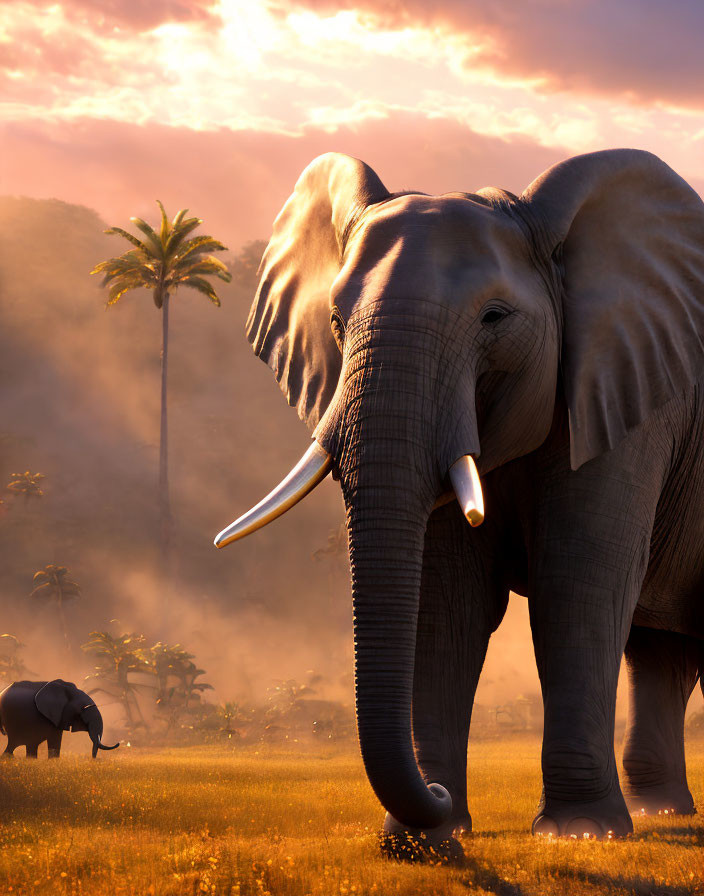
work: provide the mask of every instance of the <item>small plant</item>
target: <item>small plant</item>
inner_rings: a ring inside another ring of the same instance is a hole
[[[256,708],[248,707],[237,701],[230,701],[217,705],[215,713],[215,718],[218,726],[217,733],[222,739],[239,741],[243,738],[246,730],[252,726],[256,713]]]

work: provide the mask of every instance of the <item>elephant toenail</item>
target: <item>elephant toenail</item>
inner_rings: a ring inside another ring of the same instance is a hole
[[[532,833],[537,836],[548,837],[557,837],[559,834],[559,829],[557,824],[553,819],[546,815],[540,815],[534,822],[532,828]]]
[[[565,833],[571,837],[577,839],[599,839],[604,836],[604,830],[600,823],[592,819],[585,817],[578,817],[569,822],[565,829]]]

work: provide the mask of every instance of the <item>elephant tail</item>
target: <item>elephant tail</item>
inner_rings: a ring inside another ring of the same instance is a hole
[[[3,735],[7,736],[7,735],[2,718],[1,711],[0,712],[0,733]]]

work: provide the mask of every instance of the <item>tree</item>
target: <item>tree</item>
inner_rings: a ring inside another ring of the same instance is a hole
[[[178,723],[183,715],[196,712],[202,707],[200,695],[207,690],[213,690],[209,683],[195,680],[205,674],[205,670],[199,669],[193,662],[194,655],[188,652],[178,644],[172,646],[158,641],[149,651],[149,660],[151,668],[157,679],[157,706],[166,723],[167,734]]]
[[[96,657],[98,661],[93,672],[85,680],[96,679],[104,686],[93,689],[92,693],[103,692],[113,697],[122,703],[127,723],[130,729],[134,728],[136,722],[147,727],[137,697],[138,689],[149,685],[137,683],[130,679],[130,675],[151,672],[149,659],[144,647],[145,639],[143,635],[127,633],[114,637],[107,632],[92,631],[88,642],[82,645],[82,650]]]
[[[68,578],[69,572],[67,567],[54,564],[50,564],[35,573],[33,579],[35,586],[29,597],[48,602],[53,602],[57,607],[67,648],[70,649],[70,644],[66,622],[64,608],[67,601],[76,599],[81,594],[79,585]]]
[[[227,249],[222,243],[210,236],[188,237],[203,221],[195,217],[186,218],[188,209],[180,210],[170,222],[161,202],[157,201],[161,212],[161,225],[158,232],[142,219],[135,217],[130,219],[143,235],[142,239],[118,227],[110,227],[104,233],[122,236],[134,247],[120,256],[111,258],[97,265],[90,274],[103,274],[102,286],[109,286],[107,306],[115,305],[126,292],[138,288],[151,290],[155,306],[162,312],[161,401],[158,495],[160,514],[161,546],[164,565],[168,566],[171,525],[168,474],[167,389],[168,355],[168,316],[170,296],[181,286],[186,286],[201,292],[216,306],[220,307],[220,299],[208,278],[214,276],[228,283],[232,279],[227,267],[210,253]]]
[[[23,473],[11,473],[11,480],[5,488],[14,494],[24,496],[26,504],[32,497],[41,497],[45,494],[41,486],[41,480],[47,477],[41,473],[32,473],[28,470]]]
[[[7,633],[0,635],[0,681],[8,684],[21,679],[29,672],[20,654],[21,650],[25,645],[18,640],[14,635]]]
[[[258,284],[258,274],[259,266],[267,244],[265,240],[255,240],[245,244],[231,262],[231,268],[233,283],[246,293],[254,294]]]

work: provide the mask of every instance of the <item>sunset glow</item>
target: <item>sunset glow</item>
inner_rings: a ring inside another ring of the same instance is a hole
[[[704,895],[704,630],[701,594],[704,537],[704,0],[0,0],[0,729],[0,895],[344,896],[513,894],[517,896]]]
[[[194,164],[194,135],[203,135],[199,161],[224,171],[226,153],[242,167],[259,166],[261,138],[271,137],[266,179],[272,191],[263,218],[253,217],[262,236],[285,190],[274,183],[283,172],[290,188],[287,159],[300,148],[302,165],[318,152],[334,148],[399,162],[379,172],[394,186],[395,179],[428,190],[479,187],[480,181],[458,182],[463,147],[473,155],[491,154],[491,141],[500,140],[505,157],[502,185],[520,190],[526,154],[537,157],[531,176],[539,174],[541,162],[597,148],[626,145],[654,150],[701,190],[704,149],[704,99],[692,82],[701,83],[701,63],[688,51],[691,29],[703,16],[694,4],[684,4],[669,43],[679,43],[679,52],[663,49],[658,33],[662,17],[634,2],[621,5],[618,18],[602,2],[523,3],[520,13],[507,2],[498,3],[491,18],[478,4],[447,2],[431,11],[412,1],[403,7],[369,0],[356,7],[334,2],[164,0],[148,5],[81,0],[48,5],[37,0],[13,0],[2,5],[0,121],[7,137],[2,192],[57,196],[92,205],[106,214],[123,212],[112,196],[68,172],[69,146],[97,171],[109,169],[108,182],[128,170],[137,177],[147,160],[137,157],[141,143],[168,148],[166,166],[177,156],[189,167]],[[425,166],[407,166],[408,146],[423,132]],[[550,44],[550,28],[561,22],[561,41]],[[35,176],[39,160],[55,173]],[[441,160],[448,152],[457,160],[451,168]],[[242,239],[245,233],[235,226],[232,236]]]

